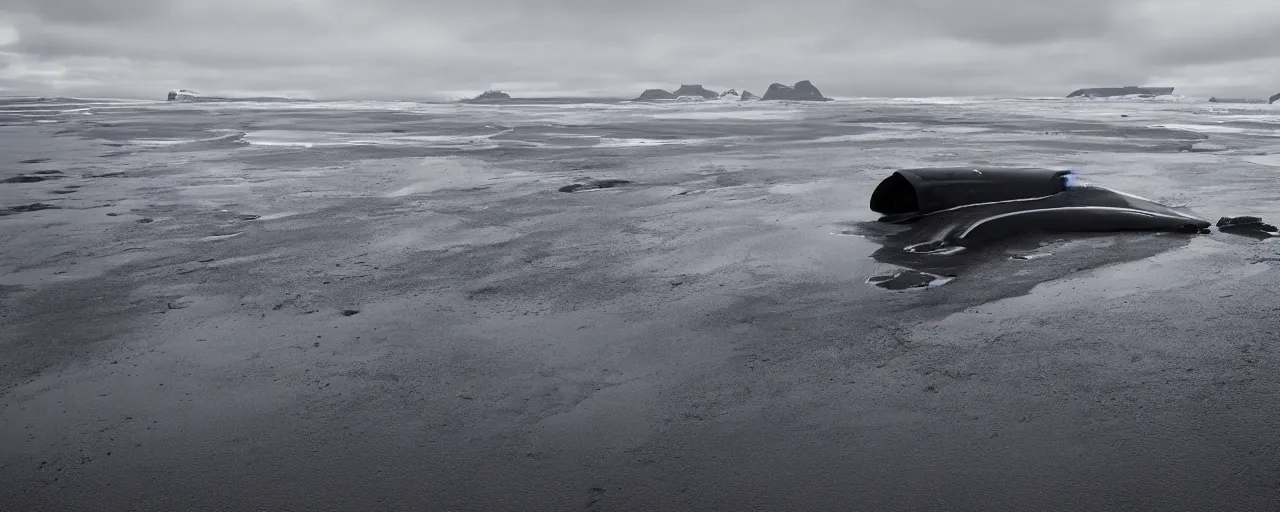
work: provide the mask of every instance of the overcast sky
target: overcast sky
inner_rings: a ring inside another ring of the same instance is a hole
[[[1064,95],[1076,87],[1139,84],[1177,86],[1179,94],[1265,97],[1280,91],[1280,0],[478,0],[0,0],[0,93],[110,97],[160,97],[174,88],[191,88],[207,94],[284,95],[323,98],[440,99],[470,95],[491,87],[526,96],[560,94],[632,96],[649,87],[673,88],[682,82],[763,92],[769,83],[810,79],[828,96]]]

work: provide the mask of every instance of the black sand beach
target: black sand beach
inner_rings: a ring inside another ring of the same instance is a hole
[[[871,190],[894,169],[932,166],[1030,166],[1075,169],[1083,178],[1216,219],[1243,214],[1279,221],[1280,115],[1270,106],[1157,101],[995,100],[843,100],[818,104],[723,102],[648,104],[183,103],[5,99],[0,102],[0,380],[0,510],[1270,510],[1280,507],[1280,321],[1274,240],[1227,234],[1119,234],[1020,238],[964,254],[943,286],[892,292],[866,281],[899,271],[866,235]],[[608,179],[630,182],[561,192],[566,185]]]

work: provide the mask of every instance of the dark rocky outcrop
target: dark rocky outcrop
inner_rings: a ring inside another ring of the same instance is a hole
[[[507,101],[512,99],[511,96],[501,91],[495,90],[488,90],[469,100],[465,100],[468,102],[488,102]]]
[[[754,94],[749,91],[744,90],[740,97],[740,100],[745,101],[754,99],[758,98]]]
[[[686,96],[698,96],[707,99],[715,99],[720,97],[720,94],[705,88],[701,85],[681,85],[681,87],[672,93],[677,97]]]
[[[808,101],[831,101],[831,99],[824,97],[818,89],[808,80],[804,80],[796,83],[794,86],[788,86],[778,83],[771,84],[761,100],[767,100]]]
[[[633,183],[629,180],[617,179],[601,179],[599,180],[588,180],[582,183],[577,183],[559,188],[559,192],[569,193],[588,190],[612,188],[621,185]]]
[[[167,101],[190,100],[199,98],[200,94],[192,90],[181,89],[173,91],[170,91],[167,96]]]
[[[1130,96],[1152,96],[1169,95],[1173,94],[1174,87],[1148,87],[1126,86],[1124,87],[1098,88],[1089,88],[1076,90],[1068,95],[1067,98],[1080,97],[1096,98],[1101,97]]]
[[[1270,104],[1274,104],[1275,102],[1280,101],[1280,93],[1279,93],[1275,95],[1274,95],[1269,98],[1269,102]]]
[[[648,89],[641,94],[637,99],[638,100],[646,101],[661,100],[673,100],[677,98],[677,95],[665,90],[659,89]]]
[[[724,92],[720,94],[719,98],[725,98],[730,96],[735,97],[739,97],[739,93],[734,89],[728,89],[730,90]]]

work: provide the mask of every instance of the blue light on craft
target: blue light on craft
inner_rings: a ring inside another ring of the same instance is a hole
[[[1081,183],[1079,176],[1074,170],[1067,170],[1067,173],[1063,176],[1064,182],[1064,187],[1067,189],[1071,189],[1079,187]]]

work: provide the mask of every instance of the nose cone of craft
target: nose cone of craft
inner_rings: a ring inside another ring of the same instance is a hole
[[[898,171],[883,180],[873,192],[870,203],[871,210],[896,220],[925,215],[953,208],[977,204],[1045,197],[1066,190],[1073,179],[1074,173],[1070,171],[1032,168],[984,168],[956,167],[908,169]]]

